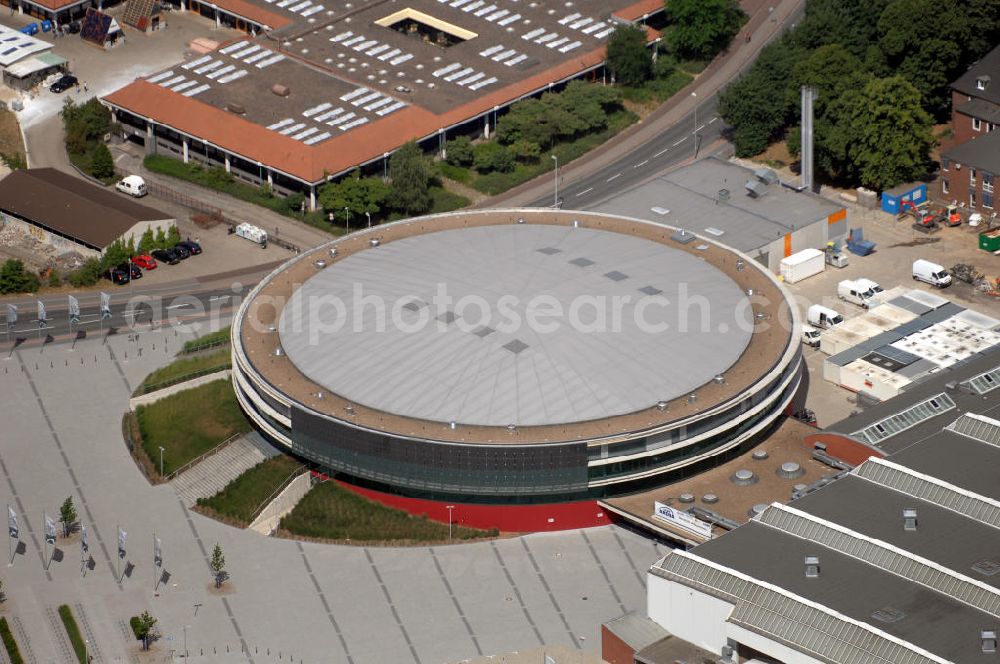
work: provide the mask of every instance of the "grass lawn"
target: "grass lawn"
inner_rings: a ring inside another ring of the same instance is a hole
[[[0,111],[0,153],[10,155],[17,154],[24,156],[25,152],[21,134],[18,123],[16,114],[8,110]]]
[[[19,647],[7,621],[6,617],[0,617],[0,638],[2,638],[4,647],[12,664],[25,664],[19,650]]]
[[[203,348],[229,342],[231,333],[231,326],[227,326],[215,332],[211,332],[191,340],[185,342],[182,347],[181,353],[191,353]]]
[[[631,102],[642,103],[655,102],[657,105],[666,101],[692,81],[694,77],[685,71],[676,70],[668,76],[661,78],[655,78],[638,87],[622,87],[623,98]]]
[[[231,383],[226,380],[219,380],[171,395],[151,404],[137,407],[136,413],[144,451],[153,464],[159,465],[159,446],[165,448],[163,455],[164,475],[167,475],[236,434],[249,431],[250,426],[239,406]]]
[[[82,664],[88,664],[86,647],[75,619],[69,606],[64,604],[58,607],[58,612],[71,643],[78,661]]]
[[[336,482],[328,481],[313,487],[291,513],[282,519],[280,529],[290,534],[321,539],[342,541],[350,539],[352,543],[382,543],[405,544],[448,541],[448,526],[421,516],[413,516],[403,511],[387,507],[367,499],[339,486]],[[497,536],[496,532],[453,526],[453,539],[469,540]]]
[[[302,463],[288,456],[282,455],[267,459],[249,470],[230,483],[219,493],[209,498],[198,500],[198,506],[204,508],[212,516],[218,515],[227,520],[232,520],[244,526],[249,524],[256,515],[258,508],[277,491],[296,469],[301,468]]]
[[[196,355],[182,357],[150,374],[146,378],[135,390],[135,395],[141,395],[191,378],[231,367],[231,352],[229,348],[221,348],[216,350]]]

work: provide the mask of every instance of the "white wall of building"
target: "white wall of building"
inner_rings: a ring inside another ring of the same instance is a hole
[[[146,230],[151,228],[155,234],[158,228],[162,228],[165,233],[172,227],[176,226],[175,219],[165,219],[161,220],[144,221],[136,224],[123,234],[122,238],[126,240],[130,237],[134,238],[135,243],[138,244],[143,234]]]
[[[728,644],[727,620],[733,609],[734,605],[681,584],[663,578],[648,572],[647,599],[647,614],[649,618],[663,627],[673,635],[712,653],[721,654],[722,647]]]
[[[770,658],[774,658],[785,664],[824,664],[821,660],[816,659],[783,644],[734,624],[726,623],[725,627],[730,639],[755,650]]]

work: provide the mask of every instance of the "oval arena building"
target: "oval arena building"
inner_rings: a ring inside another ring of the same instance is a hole
[[[537,209],[490,209],[414,218],[357,232],[296,256],[266,277],[242,302],[233,325],[233,381],[243,410],[272,441],[350,484],[387,494],[428,501],[505,505],[584,501],[668,482],[720,463],[753,446],[783,417],[801,380],[797,315],[782,284],[752,259],[707,238],[656,223],[592,213]]]

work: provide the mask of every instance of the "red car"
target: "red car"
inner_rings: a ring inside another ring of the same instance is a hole
[[[147,254],[141,254],[133,257],[131,260],[132,263],[146,270],[150,270],[156,268],[157,264],[156,260]]]

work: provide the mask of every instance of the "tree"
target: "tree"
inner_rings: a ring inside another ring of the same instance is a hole
[[[167,248],[167,240],[165,230],[161,227],[157,227],[155,235],[155,247],[159,249],[163,249]]]
[[[473,149],[472,144],[469,138],[465,136],[460,136],[450,141],[446,145],[446,151],[447,155],[446,159],[447,163],[457,166],[467,167],[473,163]]]
[[[932,117],[922,109],[920,92],[900,75],[870,81],[863,89],[846,95],[836,121],[846,136],[846,152],[860,184],[879,192],[903,182],[917,179],[927,174],[930,150],[933,144]]]
[[[105,143],[100,142],[95,145],[91,155],[91,165],[90,170],[92,175],[97,178],[103,180],[107,180],[115,177],[115,170],[114,161],[110,151]]]
[[[8,259],[0,268],[0,294],[23,293],[36,292],[41,286],[39,276],[25,269],[23,262],[17,259]]]
[[[475,146],[474,153],[474,165],[477,171],[481,173],[486,173],[494,171],[501,172],[510,172],[514,170],[515,162],[513,154],[505,147],[494,141],[491,141]]]
[[[62,282],[60,278],[59,273],[54,268],[50,268],[49,273],[48,282],[49,288],[58,288]]]
[[[0,153],[0,161],[12,171],[26,169],[27,167],[26,157],[21,152],[16,151],[9,153]]]
[[[149,650],[150,641],[155,637],[155,627],[158,621],[147,611],[144,612],[138,616],[133,616],[130,620],[131,627],[137,639],[142,640],[142,650]]]
[[[737,156],[745,157],[755,155],[763,151],[772,140],[779,137],[793,115],[794,106],[789,105],[789,94],[784,92],[791,81],[795,64],[804,57],[804,50],[795,46],[791,39],[783,38],[763,49],[758,59],[748,72],[724,90],[719,99],[718,110],[723,119],[734,128],[733,137]]]
[[[523,163],[533,162],[537,161],[541,153],[540,145],[522,139],[514,142],[509,147],[509,152],[513,155],[515,159]]]
[[[382,212],[391,194],[391,189],[381,178],[375,177],[362,178],[356,168],[353,173],[340,181],[326,184],[320,188],[318,198],[319,204],[328,212],[332,212],[335,216],[341,213],[345,207],[355,214],[366,214],[377,215]]]
[[[156,241],[154,232],[152,227],[147,227],[140,238],[138,249],[141,253],[148,253],[156,248]]]
[[[176,225],[170,225],[166,233],[166,241],[168,246],[172,247],[179,243],[182,239],[178,228]]]
[[[652,65],[651,54],[646,46],[647,38],[646,33],[642,26],[625,23],[616,26],[608,40],[606,50],[606,57],[607,67],[619,84],[630,86],[639,86],[652,76]]]
[[[738,31],[746,17],[736,0],[670,0],[666,6],[667,17],[671,24],[666,37],[668,44],[674,52],[683,57],[699,59],[709,59],[725,48]]]
[[[419,214],[428,211],[432,204],[432,199],[429,191],[433,175],[433,169],[415,141],[410,141],[394,153],[390,160],[391,192],[391,204],[395,209],[408,214]]]
[[[61,114],[66,134],[66,142],[67,150],[74,154],[85,154],[90,146],[109,131],[111,122],[110,111],[101,104],[95,97],[78,106],[69,98],[64,103]]]
[[[221,587],[222,583],[229,577],[225,570],[225,559],[223,551],[220,545],[217,542],[214,547],[210,564],[214,579],[216,588]]]
[[[92,286],[99,281],[103,272],[103,268],[100,260],[96,258],[90,258],[85,261],[82,266],[68,275],[68,280],[70,284],[76,287],[83,287]]]
[[[77,523],[78,516],[71,496],[65,499],[60,508],[60,521],[63,526],[63,532],[65,538],[69,535],[73,527]]]

